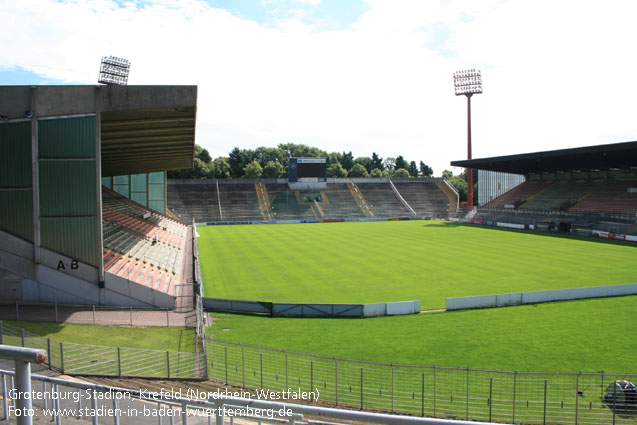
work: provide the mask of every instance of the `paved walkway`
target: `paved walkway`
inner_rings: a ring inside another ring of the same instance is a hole
[[[192,327],[196,326],[196,311],[182,312],[168,310],[138,309],[134,308],[124,309],[96,306],[94,311],[92,306],[65,306],[45,305],[6,305],[0,305],[0,320],[15,320],[40,321],[62,323],[91,324],[110,326],[122,326],[143,327],[147,326]]]

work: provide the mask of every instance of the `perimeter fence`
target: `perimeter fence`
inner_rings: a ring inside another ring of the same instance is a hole
[[[536,373],[380,363],[345,359],[261,347],[209,338],[208,345],[209,376],[230,385],[281,392],[290,390],[296,394],[318,395],[320,401],[362,409],[442,418],[509,423],[550,424],[634,424],[635,417],[618,416],[602,402],[607,387],[619,378],[635,382],[637,375],[598,373]]]
[[[141,323],[147,326],[185,327],[192,328],[197,327],[197,318],[194,312],[179,313],[169,309],[163,309],[136,307],[123,308],[119,307],[89,305],[47,304],[24,304],[17,302],[5,302],[0,299],[0,320],[34,320],[59,323],[67,323],[122,326],[135,326]]]
[[[206,362],[204,353],[196,353],[122,347],[117,347],[61,342],[32,333],[0,321],[0,344],[42,349],[47,352],[47,366],[68,375],[89,375],[123,377],[202,379],[206,377]]]

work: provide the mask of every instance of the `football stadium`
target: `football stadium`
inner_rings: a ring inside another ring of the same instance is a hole
[[[145,408],[175,412],[169,421],[235,423],[221,408],[241,407],[244,423],[434,423],[429,418],[524,424],[633,424],[637,415],[637,370],[635,364],[637,321],[637,141],[451,162],[453,166],[477,170],[478,206],[464,205],[456,188],[445,178],[327,178],[328,158],[290,156],[286,179],[167,179],[167,170],[193,168],[197,95],[196,86],[4,86],[0,88],[0,345],[13,346],[16,372],[2,371],[3,417],[25,401],[10,393],[22,384],[44,389],[53,405],[124,409],[139,403]],[[26,359],[33,363],[33,381],[22,376]],[[96,391],[103,397],[61,397]],[[48,409],[47,399],[32,401],[37,408]],[[285,409],[275,417],[258,410]]]

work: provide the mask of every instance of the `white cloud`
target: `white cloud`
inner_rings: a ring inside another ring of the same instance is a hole
[[[317,7],[320,3],[321,0],[292,0],[292,3],[299,4],[308,5],[313,7]]]
[[[453,160],[466,158],[466,100],[453,96],[453,71],[474,66],[483,70],[484,94],[472,98],[474,157],[480,157],[633,140],[637,131],[632,105],[637,89],[628,80],[636,67],[637,57],[633,54],[636,31],[631,21],[636,14],[637,4],[630,0],[605,2],[581,1],[470,1],[370,0],[368,10],[347,30],[319,31],[295,18],[269,28],[216,9],[199,0],[129,3],[122,7],[111,1],[0,0],[0,46],[0,68],[21,67],[47,77],[78,83],[95,84],[101,56],[116,55],[132,60],[130,84],[195,84],[199,85],[197,141],[215,156],[226,155],[234,145],[247,148],[289,142],[304,143],[332,151],[351,151],[360,157],[377,151],[382,157],[401,155],[410,160],[424,160],[439,174]],[[443,28],[449,39],[440,39],[436,29]],[[443,58],[439,49],[452,53]]]

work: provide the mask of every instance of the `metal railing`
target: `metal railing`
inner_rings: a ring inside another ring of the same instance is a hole
[[[56,341],[15,327],[0,321],[0,344],[40,349],[45,351],[47,355],[47,366],[51,369],[56,369],[65,374],[110,376],[119,377],[140,377],[180,379],[204,379],[206,375],[206,361],[204,352],[195,353],[174,351],[92,345]]]
[[[206,420],[209,425],[214,420],[217,425],[228,423],[233,424],[235,418],[244,423],[330,424],[339,425],[333,421],[353,421],[386,424],[473,425],[485,424],[478,422],[453,421],[338,409],[272,401],[255,398],[234,397],[221,391],[202,393],[196,390],[192,393],[173,388],[163,388],[159,391],[135,390],[37,375],[32,375],[36,395],[30,418],[39,416],[53,420],[57,425],[61,425],[63,418],[91,419],[93,425],[98,425],[100,417],[112,420],[113,425],[133,423],[151,423],[155,419],[161,425],[164,418],[169,419],[171,425],[175,424],[175,418],[181,419],[181,424],[188,425],[190,421],[201,423]],[[4,420],[11,418],[7,401],[13,389],[13,385],[7,385],[7,381],[12,382],[14,375],[12,371],[0,370],[3,384]]]
[[[135,326],[141,323],[150,326],[183,327],[191,328],[197,326],[193,315],[185,314],[166,308],[162,309],[156,308],[132,307],[127,308],[95,305],[74,305],[54,303],[46,303],[36,304],[32,303],[6,302],[0,301],[0,320],[34,320],[60,323],[64,323]]]
[[[517,208],[513,209],[509,208],[489,207],[478,206],[478,212],[483,213],[496,213],[510,215],[533,215],[542,217],[547,216],[556,216],[577,219],[585,219],[591,221],[614,219],[622,220],[625,222],[636,222],[637,218],[634,214],[624,213],[617,213],[601,211],[566,211],[554,208],[544,209],[537,209]]]
[[[279,391],[292,387],[305,391],[320,391],[322,401],[344,406],[433,417],[507,423],[562,424],[634,424],[634,419],[617,416],[603,402],[603,395],[608,385],[619,378],[635,382],[637,375],[619,375],[604,373],[567,373],[502,371],[430,366],[393,364],[345,359],[254,346],[208,338],[209,376],[230,385]]]
[[[32,411],[31,382],[31,361],[42,365],[46,360],[46,355],[43,350],[30,349],[26,348],[9,346],[0,344],[0,358],[14,360],[15,374],[15,380],[11,381],[15,383],[16,394],[11,398],[18,425],[32,425],[32,415],[29,413]],[[5,419],[8,419],[8,404],[6,390],[6,383],[3,375],[3,401],[5,412]]]

